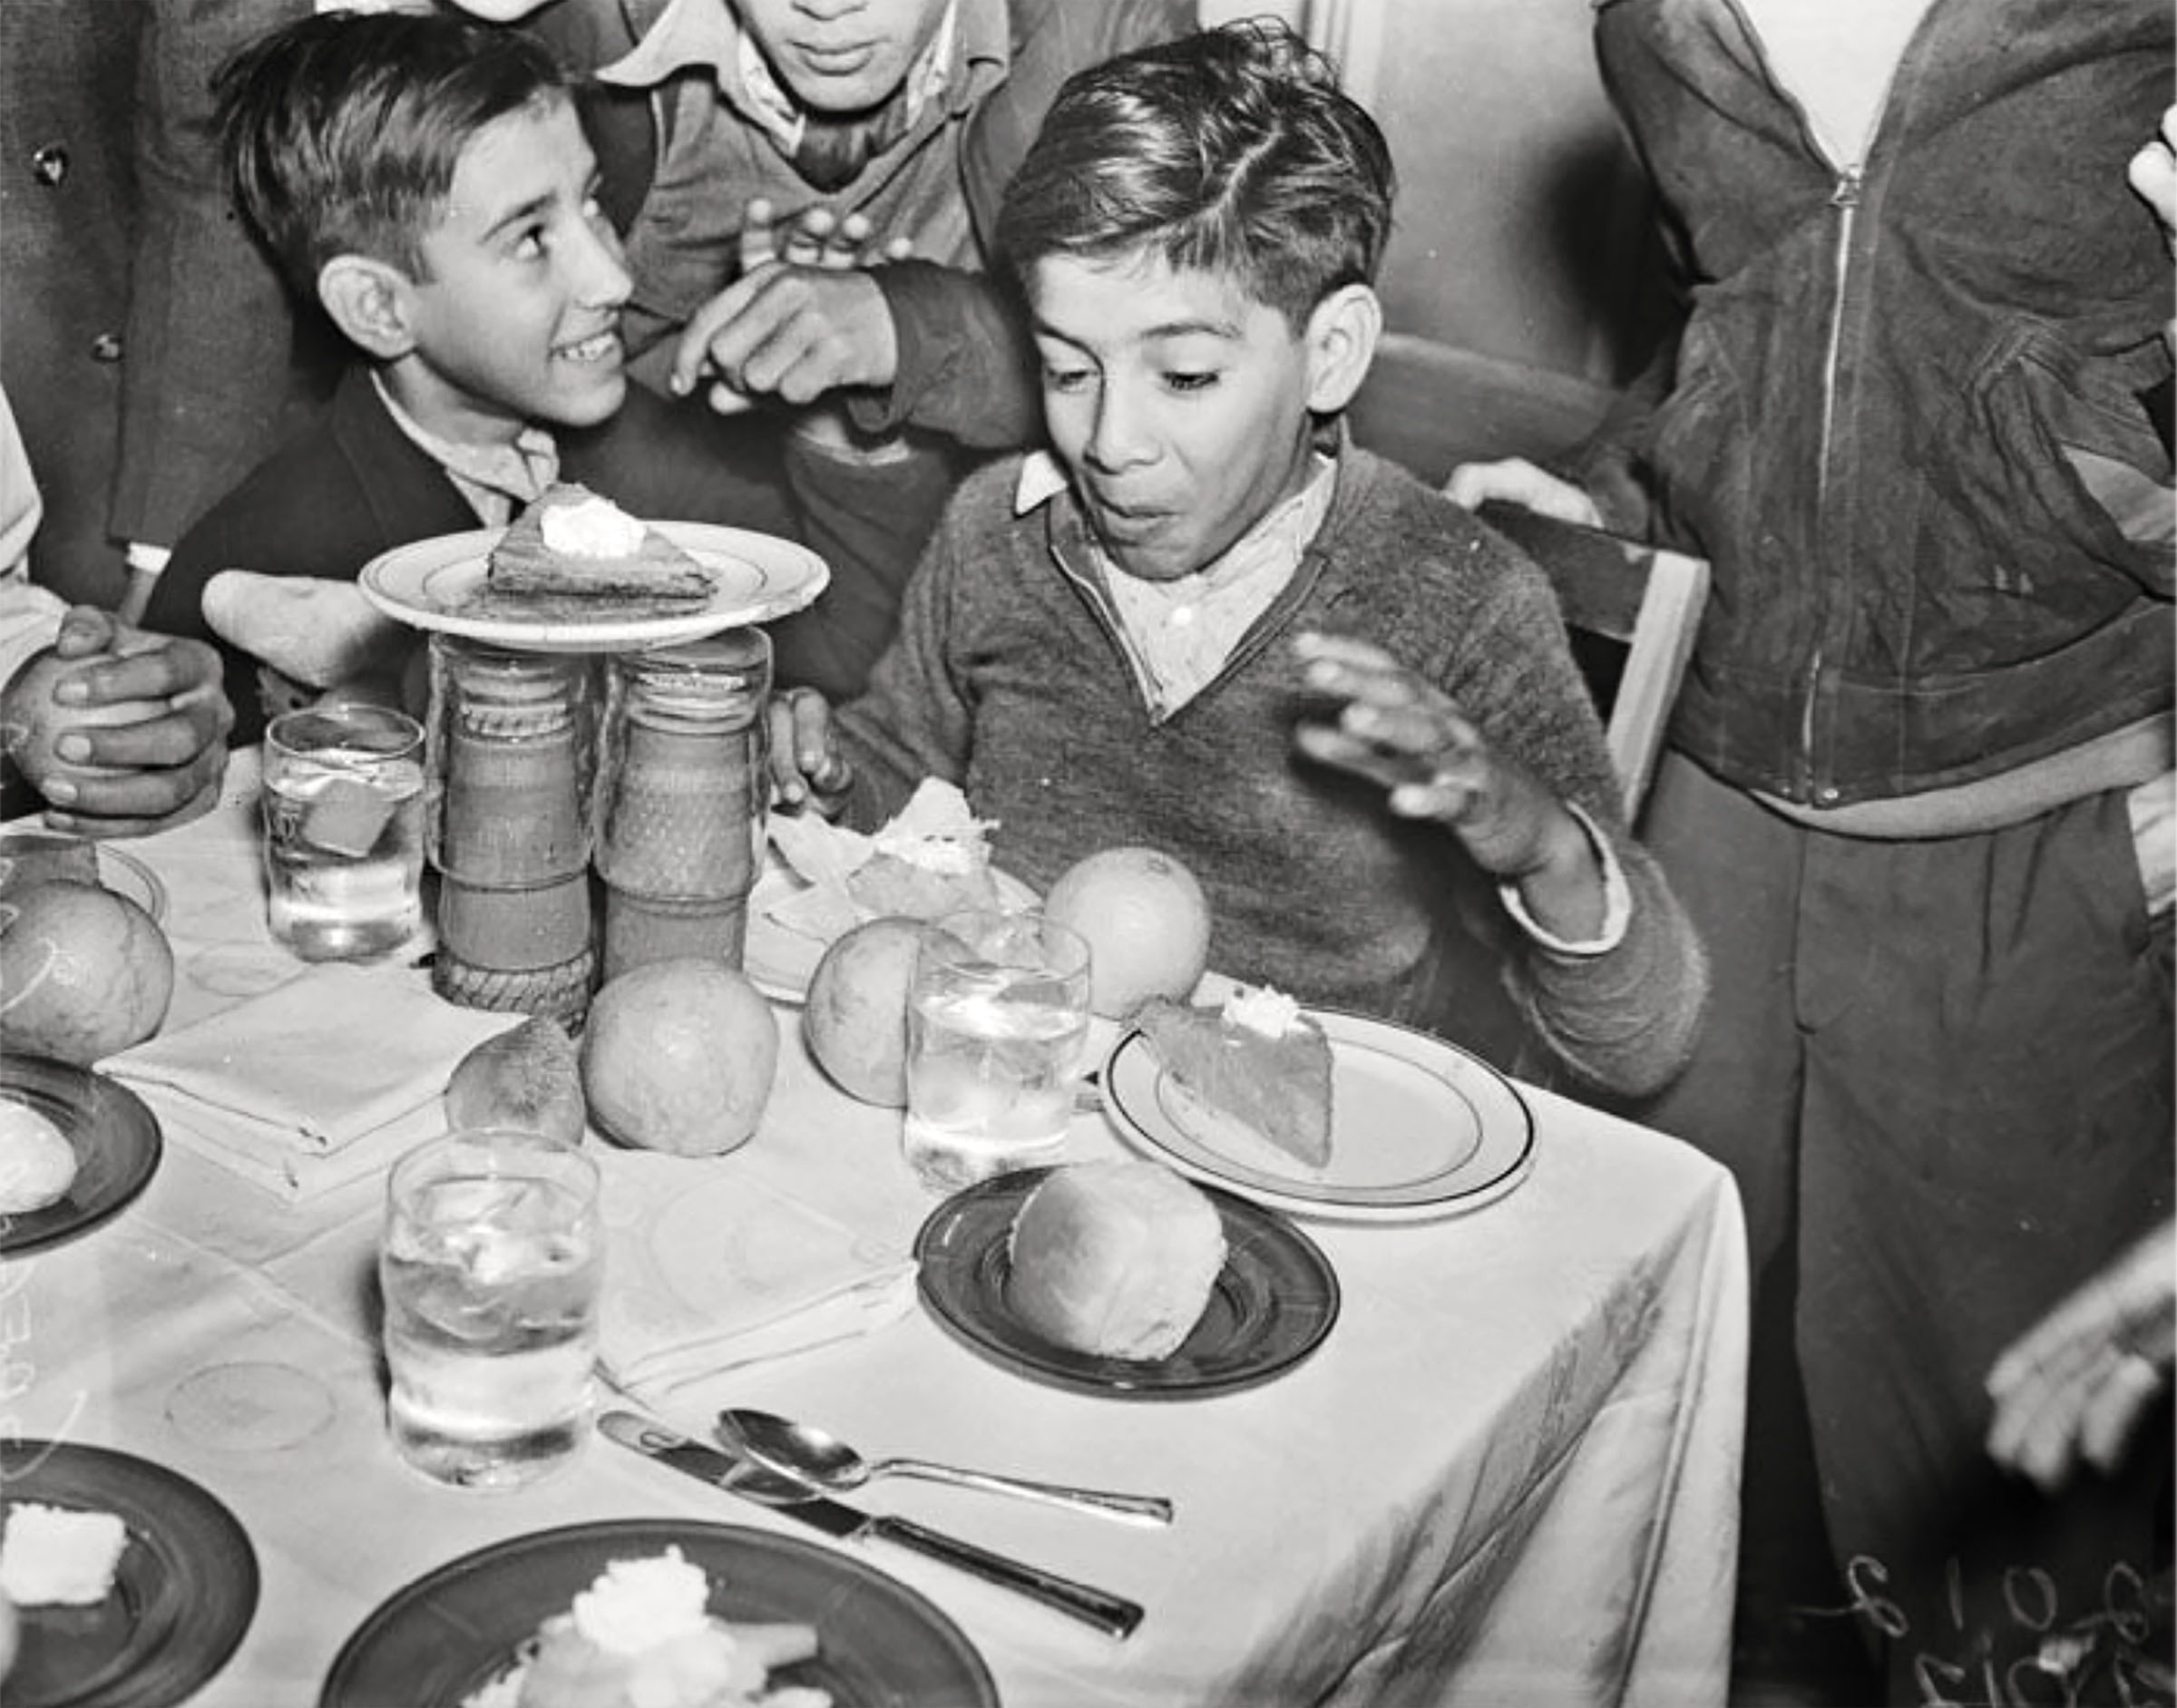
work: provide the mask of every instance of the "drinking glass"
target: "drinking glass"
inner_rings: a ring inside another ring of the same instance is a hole
[[[371,959],[389,953],[412,939],[421,925],[425,776],[422,728],[416,721],[391,708],[358,704],[332,704],[289,712],[272,720],[264,739],[262,797],[269,924],[274,936],[301,958],[312,961]]]
[[[1005,1171],[1057,1161],[1063,1150],[1088,1026],[1090,951],[1081,936],[1033,910],[959,912],[924,929],[910,987],[904,1155],[921,1182],[933,1191],[951,1193]]]
[[[591,1415],[603,1250],[597,1163],[576,1146],[513,1128],[479,1127],[454,1131],[407,1153],[392,1170],[379,1263],[393,1438],[405,1460],[433,1479],[467,1488],[506,1488],[525,1485],[571,1461],[586,1437]]]

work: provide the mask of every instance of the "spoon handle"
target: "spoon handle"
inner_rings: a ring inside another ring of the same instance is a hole
[[[1157,1525],[1169,1525],[1173,1517],[1172,1502],[1164,1498],[1049,1484],[911,1459],[887,1459],[872,1465],[872,1474],[893,1474],[1017,1497],[1125,1520]]]

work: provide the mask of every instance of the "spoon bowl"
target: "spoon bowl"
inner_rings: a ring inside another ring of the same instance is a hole
[[[1137,1523],[1167,1525],[1174,1513],[1168,1499],[1055,1485],[907,1458],[865,1459],[849,1445],[819,1428],[757,1410],[735,1407],[719,1411],[715,1430],[722,1442],[765,1468],[824,1493],[843,1493],[860,1488],[876,1477],[895,1475],[1000,1493]]]

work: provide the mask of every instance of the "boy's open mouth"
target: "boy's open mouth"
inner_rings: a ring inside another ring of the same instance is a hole
[[[554,355],[561,359],[577,363],[599,363],[616,357],[620,351],[620,339],[617,331],[607,330],[579,341],[556,346]]]

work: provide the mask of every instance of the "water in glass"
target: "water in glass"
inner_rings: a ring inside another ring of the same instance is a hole
[[[923,1185],[934,1191],[953,1192],[1004,1171],[1056,1161],[1063,1149],[1088,1025],[1088,947],[1078,935],[1031,913],[954,916],[932,930],[919,956],[910,998],[904,1155]]]
[[[266,738],[263,795],[269,922],[273,934],[300,957],[313,961],[375,958],[401,947],[421,928],[425,781],[419,726],[397,713],[366,708],[327,708],[294,713],[275,721]]]
[[[531,1482],[571,1459],[586,1436],[591,1412],[602,1252],[594,1164],[574,1148],[531,1135],[454,1135],[406,1157],[395,1171],[380,1262],[393,1437],[405,1460],[438,1480],[473,1488],[512,1488]]]

